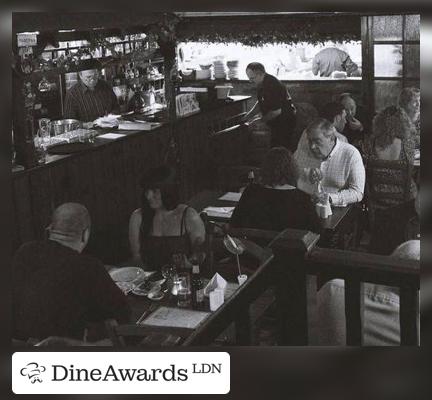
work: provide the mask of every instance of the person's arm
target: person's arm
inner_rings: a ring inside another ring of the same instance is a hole
[[[143,260],[141,259],[140,248],[141,247],[140,240],[140,228],[142,220],[142,217],[140,209],[134,211],[131,215],[129,222],[129,242],[132,260],[132,263],[139,265],[143,265]]]
[[[360,202],[363,198],[364,189],[365,185],[365,169],[360,153],[357,151],[352,154],[349,175],[347,181],[347,188],[343,189],[336,193],[329,193],[330,199],[332,204],[336,206],[345,206],[349,204]]]
[[[200,216],[195,209],[189,207],[186,213],[186,221],[185,226],[188,233],[189,238],[192,248],[193,256],[197,257],[200,260],[204,258],[204,256],[201,251],[203,243],[205,242],[205,226]]]
[[[355,72],[359,69],[358,68],[357,64],[353,62],[348,54],[347,53],[347,57],[344,62],[345,68],[346,71],[348,76],[350,76]]]
[[[314,75],[318,75],[320,69],[318,57],[316,55],[313,59],[312,66],[312,72]]]
[[[110,94],[111,98],[111,102],[112,106],[111,111],[112,114],[119,114],[120,112],[120,108],[117,97],[112,89]]]
[[[85,284],[87,292],[85,298],[86,304],[89,310],[89,322],[97,322],[109,318],[114,318],[120,323],[126,323],[130,321],[130,308],[126,297],[116,284],[112,279],[101,262],[91,257],[91,261],[85,261],[81,267],[86,269],[86,273],[81,277],[87,280]]]
[[[246,114],[243,118],[243,121],[247,121],[253,116],[258,113],[259,109],[259,103],[257,100],[254,105]]]

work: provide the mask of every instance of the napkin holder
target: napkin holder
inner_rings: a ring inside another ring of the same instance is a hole
[[[204,295],[209,296],[211,292],[215,290],[216,289],[221,289],[224,293],[227,285],[227,281],[218,273],[216,273],[209,282],[204,289]]]

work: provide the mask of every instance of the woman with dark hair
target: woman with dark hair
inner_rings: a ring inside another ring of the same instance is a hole
[[[319,230],[319,220],[310,196],[295,187],[298,176],[298,169],[294,158],[290,151],[283,147],[275,147],[268,152],[264,160],[261,171],[261,184],[251,184],[244,191],[230,221],[230,225],[234,227],[252,228],[277,231],[281,231],[287,228],[307,229],[315,232]]]
[[[148,171],[141,179],[140,185],[142,190],[142,196],[141,207],[132,213],[129,224],[129,239],[133,262],[155,270],[171,262],[173,254],[184,254],[188,257],[193,256],[205,239],[205,229],[204,224],[199,215],[194,209],[184,204],[179,204],[178,187],[174,180],[175,176],[174,171],[166,166],[162,166]]]

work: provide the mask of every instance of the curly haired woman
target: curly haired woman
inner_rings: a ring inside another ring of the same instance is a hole
[[[368,159],[375,159],[394,161],[405,161],[412,165],[414,162],[414,149],[415,145],[412,134],[412,124],[410,118],[402,108],[394,106],[389,106],[376,115],[373,120],[372,135],[370,139]],[[414,181],[412,181],[410,192],[410,198],[414,198],[416,194],[416,187]]]

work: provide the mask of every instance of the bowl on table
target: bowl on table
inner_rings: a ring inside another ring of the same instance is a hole
[[[52,129],[53,130],[55,135],[63,134],[77,129],[81,127],[81,123],[79,120],[73,119],[62,119],[60,120],[55,120],[50,122],[50,129]]]

